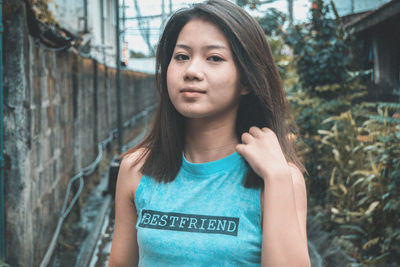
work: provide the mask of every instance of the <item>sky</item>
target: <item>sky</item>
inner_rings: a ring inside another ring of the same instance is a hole
[[[138,20],[136,19],[126,19],[125,22],[126,29],[124,32],[124,39],[128,46],[128,49],[146,54],[149,54],[148,46],[142,37],[139,29]],[[158,15],[162,13],[162,0],[136,0],[137,1],[141,16]],[[298,22],[305,21],[309,15],[310,4],[311,6],[310,0],[294,0],[293,12],[294,14],[294,20]],[[153,48],[157,44],[161,31],[161,18],[156,18],[154,19],[143,20],[144,28],[147,28],[147,23],[149,28],[150,43]],[[262,16],[264,11],[269,8],[275,8],[283,12],[287,13],[287,0],[277,0],[270,4],[261,5],[258,10],[253,10],[245,9],[254,16]],[[128,18],[137,17],[138,15],[134,5],[134,0],[119,0],[121,1],[125,1],[125,17]],[[172,11],[176,11],[177,9],[188,6],[189,3],[203,2],[203,0],[195,0],[191,1],[179,0],[172,0]],[[170,0],[165,0],[165,13],[169,15],[170,9]]]

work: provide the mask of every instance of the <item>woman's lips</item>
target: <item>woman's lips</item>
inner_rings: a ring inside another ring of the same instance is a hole
[[[180,92],[184,97],[189,97],[187,98],[193,97],[197,97],[201,95],[206,93],[206,91],[198,89],[181,89]]]

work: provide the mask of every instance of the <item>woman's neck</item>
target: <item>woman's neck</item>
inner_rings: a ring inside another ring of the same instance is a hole
[[[229,119],[221,121],[214,121],[207,119],[191,119],[186,121],[186,136],[184,153],[187,160],[193,163],[200,163],[214,161],[227,156],[235,152],[235,146],[239,143],[235,133],[235,120]]]

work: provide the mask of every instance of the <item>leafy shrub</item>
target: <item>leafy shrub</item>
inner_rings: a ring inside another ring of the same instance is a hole
[[[330,130],[319,130],[322,144],[332,152],[324,156],[324,161],[327,166],[332,166],[329,181],[329,204],[331,212],[331,220],[336,224],[341,239],[351,241],[353,248],[347,245],[347,249],[351,252],[352,256],[365,263],[374,263],[393,262],[400,257],[400,193],[398,188],[400,184],[400,119],[398,113],[393,117],[389,115],[400,108],[400,104],[392,103],[379,103],[375,104],[369,103],[360,105],[337,116],[330,117],[323,122],[332,125]],[[370,107],[376,107],[378,112],[371,112]]]
[[[269,12],[264,19],[258,20],[266,33],[272,36],[269,41],[275,60],[282,75],[293,114],[299,127],[298,149],[308,171],[307,180],[310,213],[317,212],[319,220],[326,230],[337,236],[332,241],[343,248],[353,259],[366,264],[395,263],[400,257],[400,116],[396,111],[400,111],[400,103],[362,103],[367,93],[366,87],[361,82],[371,71],[350,72],[348,68],[348,53],[347,48],[349,36],[343,29],[339,18],[331,19],[327,17],[330,8],[337,13],[333,4],[329,7],[325,5],[322,0],[315,0],[313,6],[313,18],[310,24],[297,25],[285,32],[276,21],[284,22],[279,13]],[[292,48],[293,56],[285,51],[285,45],[276,36],[281,36],[282,40]],[[267,21],[276,18],[275,22]]]
[[[322,0],[317,0],[313,2],[312,15],[312,20],[310,24],[296,25],[288,29],[285,39],[286,43],[292,46],[298,74],[303,88],[314,95],[329,97],[335,96],[331,94],[326,94],[327,91],[315,90],[317,86],[323,86],[333,84],[344,84],[347,78],[346,73],[349,62],[348,63],[347,49],[346,45],[347,37],[340,24],[340,20],[337,16],[336,20],[327,18],[331,8],[335,11],[333,3],[329,6],[324,4]]]

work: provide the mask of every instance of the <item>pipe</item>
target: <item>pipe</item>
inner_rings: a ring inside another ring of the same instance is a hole
[[[107,1],[105,0],[100,0],[100,10],[101,14],[100,18],[101,22],[101,40],[102,48],[103,64],[106,65],[105,44],[105,30],[104,19],[105,21],[104,12],[105,14],[104,5],[104,1]]]
[[[122,28],[121,32],[123,33],[122,36],[122,42],[124,45],[125,41],[125,36],[126,26],[126,22],[125,17],[126,19],[125,10],[126,6],[125,5],[125,0],[123,0],[122,7]],[[119,23],[119,21],[116,22]]]
[[[123,133],[122,125],[122,121],[121,88],[121,69],[120,48],[120,26],[119,5],[119,0],[115,1],[116,23],[116,61],[117,73],[116,82],[117,104],[117,114],[118,136],[118,142],[119,152],[121,155],[122,151],[123,142],[122,139]]]
[[[84,33],[88,33],[88,0],[84,0],[83,3],[84,1]]]
[[[292,25],[293,23],[293,0],[288,0],[288,8],[289,20],[289,24]]]
[[[355,10],[354,4],[354,0],[351,0],[351,14],[352,14],[356,13],[354,12]]]
[[[0,0],[0,259],[5,260],[5,198],[4,175],[4,167],[3,144],[3,56],[2,58],[3,53],[2,42],[3,29],[2,18],[2,5],[4,1]]]

